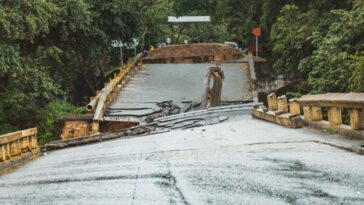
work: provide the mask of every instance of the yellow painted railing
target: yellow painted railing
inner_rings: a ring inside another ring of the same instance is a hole
[[[305,125],[322,130],[325,130],[330,132],[348,136],[359,139],[364,139],[364,93],[331,93],[311,95],[305,95],[300,98],[295,98],[288,101],[285,95],[278,97],[273,93],[267,96],[267,100],[268,108],[254,108],[252,114],[257,118],[273,122],[293,128],[298,128]],[[344,117],[347,117],[343,113],[344,109],[350,118],[350,123],[344,124]],[[327,115],[327,120],[323,118]],[[303,117],[301,114],[303,110]]]
[[[101,119],[107,106],[114,101],[117,96],[117,92],[121,89],[122,83],[128,83],[131,74],[135,73],[135,69],[138,65],[143,54],[138,54],[134,60],[129,62],[125,68],[121,68],[119,73],[115,75],[113,79],[109,83],[105,83],[105,87],[101,91],[97,93],[96,97],[92,98],[90,103],[86,106],[89,111],[95,110],[94,115],[92,126],[92,132],[98,133],[99,129],[99,122]]]
[[[323,121],[323,108],[327,109],[328,119],[330,126],[339,126],[343,124],[342,115],[342,109],[344,108],[348,110],[350,117],[350,126],[352,130],[364,130],[364,93],[326,93],[328,94],[308,95],[303,96],[296,101],[303,107],[304,113],[304,119],[307,121]]]
[[[27,152],[33,152],[34,149],[38,148],[37,137],[37,128],[32,128],[30,129],[24,130],[6,134],[0,136],[0,160],[3,161],[12,160],[13,157],[21,155]]]

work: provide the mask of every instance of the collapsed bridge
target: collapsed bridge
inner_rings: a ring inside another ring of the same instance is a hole
[[[41,149],[42,157],[0,178],[0,203],[5,204],[29,202],[36,204],[47,204],[51,198],[53,203],[101,203],[117,204],[121,202],[132,204],[207,204],[214,202],[221,204],[257,203],[286,204],[362,204],[364,197],[359,190],[363,190],[364,168],[360,154],[364,154],[364,93],[307,95],[295,100],[272,93],[267,97],[268,107],[260,107],[256,100],[254,62],[249,55],[249,61],[238,59],[231,61],[224,56],[207,56],[200,58],[188,56],[170,59],[151,54],[148,64],[142,64],[145,59],[140,55],[117,73],[89,103],[90,115],[63,117],[65,124],[62,137],[67,139],[51,142],[39,148],[36,142],[37,129],[26,130],[1,136],[0,173],[36,157]],[[121,139],[51,152],[47,151],[116,138]],[[349,110],[350,125],[346,125],[341,113],[345,109]],[[358,139],[350,139],[331,133],[348,134]],[[295,129],[306,125],[319,128],[321,132],[307,128]],[[278,126],[257,119],[273,122],[285,126]]]
[[[84,136],[93,133],[101,132],[102,133],[133,127],[163,116],[196,110],[207,107],[200,104],[205,98],[209,101],[212,96],[210,87],[217,76],[212,75],[213,80],[206,85],[204,83],[209,68],[218,64],[222,71],[224,76],[222,89],[219,98],[219,105],[253,102],[254,83],[256,80],[253,59],[250,55],[250,62],[246,61],[246,56],[236,49],[226,45],[214,43],[209,44],[175,45],[157,49],[146,56],[139,55],[119,71],[109,83],[105,83],[105,87],[93,97],[87,107],[94,114],[60,119],[65,122],[61,139]],[[204,92],[207,88],[208,92]]]

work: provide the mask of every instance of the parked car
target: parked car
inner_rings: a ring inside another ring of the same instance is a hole
[[[224,42],[224,44],[232,47],[236,49],[239,49],[238,44],[235,42]]]
[[[167,44],[163,42],[162,43],[158,43],[156,44],[156,48],[162,48],[167,46]]]

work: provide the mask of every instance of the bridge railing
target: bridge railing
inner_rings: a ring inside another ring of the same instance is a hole
[[[302,96],[298,101],[299,105],[303,107],[304,113],[304,119],[310,122],[319,121],[323,121],[323,109],[327,110],[328,121],[330,126],[339,126],[343,124],[343,119],[342,112],[343,108],[347,109],[350,116],[350,126],[351,130],[364,130],[364,93],[326,93],[328,94],[308,95]]]
[[[135,71],[135,69],[139,64],[143,54],[138,54],[134,60],[129,62],[125,68],[121,68],[119,73],[115,75],[113,79],[109,83],[105,83],[105,87],[101,91],[97,93],[96,97],[93,97],[89,103],[86,108],[90,111],[95,111],[94,114],[92,126],[92,132],[98,133],[99,129],[99,122],[102,118],[105,110],[106,110],[107,106],[111,104],[115,100],[117,96],[117,92],[121,89],[122,83],[126,83],[129,81],[130,77]]]
[[[298,128],[306,125],[335,133],[346,135],[357,138],[364,139],[364,93],[332,93],[312,95],[305,95],[300,98],[295,98],[288,101],[285,95],[277,97],[275,93],[268,95],[267,100],[268,108],[254,108],[252,114],[257,118],[273,122],[293,128]],[[346,110],[350,118],[350,123],[344,124],[344,115],[342,114],[344,109]],[[325,120],[323,116],[327,116],[328,120]],[[303,116],[301,115],[303,111]]]
[[[2,162],[10,160],[11,161],[13,157],[15,157],[23,154],[29,152],[33,152],[34,149],[38,148],[37,137],[37,128],[30,128],[32,129],[28,129],[20,131],[10,133],[3,135],[0,136],[0,159]]]
[[[252,115],[257,118],[272,122],[292,128],[299,128],[303,126],[303,122],[300,113],[300,107],[298,104],[296,99],[292,99],[288,101],[285,95],[277,97],[275,93],[268,95],[267,98],[268,108],[255,107],[252,111]]]

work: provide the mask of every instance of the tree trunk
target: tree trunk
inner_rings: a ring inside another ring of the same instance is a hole
[[[148,28],[147,26],[146,26],[143,33],[142,34],[142,41],[141,46],[142,52],[143,52],[145,48],[144,49],[145,43],[145,35],[147,34]]]
[[[84,78],[87,85],[92,92],[92,93],[96,94],[96,90],[95,86],[91,81],[90,83],[90,78],[89,80],[86,64],[88,63],[86,63],[84,58],[82,58],[80,53],[79,50],[75,49],[77,50],[75,50],[78,63],[80,69],[82,74],[83,74],[83,78]]]

